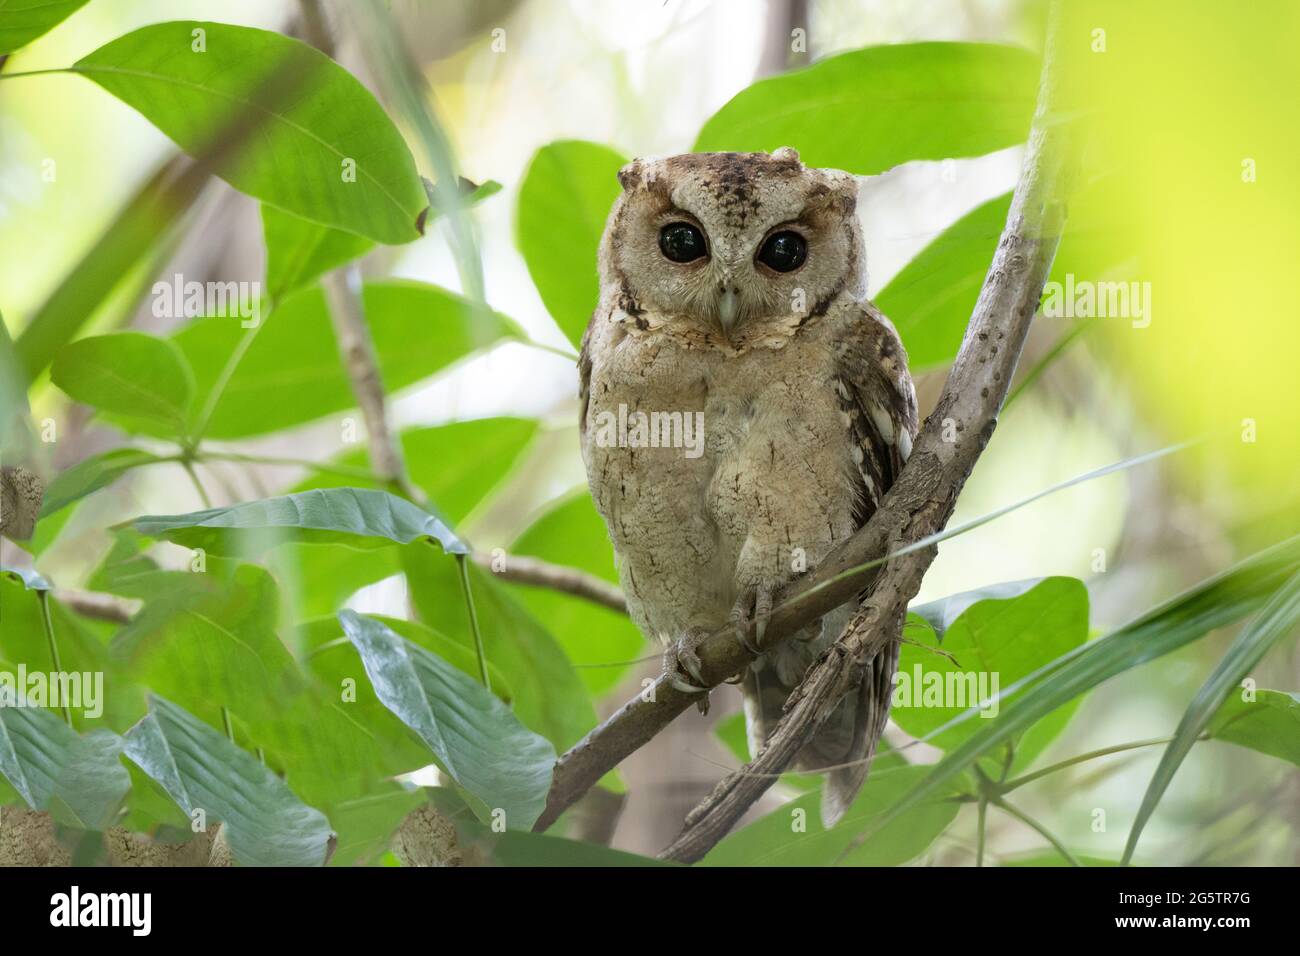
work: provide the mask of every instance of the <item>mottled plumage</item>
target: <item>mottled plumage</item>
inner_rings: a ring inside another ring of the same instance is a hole
[[[42,505],[44,486],[38,475],[21,466],[0,466],[0,532],[15,540],[24,540],[31,537]]]
[[[668,664],[682,663],[689,682],[697,640],[709,632],[767,614],[776,591],[817,564],[866,521],[906,460],[917,425],[915,398],[904,350],[892,326],[866,298],[861,231],[855,215],[857,181],[845,172],[806,168],[792,149],[766,154],[696,154],[633,162],[620,171],[623,192],[611,213],[600,250],[601,299],[585,335],[580,359],[583,452],[593,496],[611,534],[630,611],[639,628],[670,646]],[[898,649],[895,643],[869,666],[860,693],[848,696],[800,757],[799,766],[809,770],[857,760],[856,766],[830,774],[822,814],[834,820],[851,801],[886,720]],[[844,608],[763,656],[742,677],[751,747],[756,749],[780,717],[785,701],[812,661],[834,640],[853,609]],[[699,447],[665,447],[630,428],[638,412],[658,416],[654,437],[680,420],[703,425]]]

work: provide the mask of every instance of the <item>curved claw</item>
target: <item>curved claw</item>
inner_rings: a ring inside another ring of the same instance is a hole
[[[707,630],[689,632],[667,648],[663,660],[663,673],[673,687],[682,692],[704,695],[697,704],[701,713],[707,713],[711,688],[703,678],[700,667],[701,663],[695,648],[709,635]],[[679,668],[696,683],[690,683],[679,676]]]

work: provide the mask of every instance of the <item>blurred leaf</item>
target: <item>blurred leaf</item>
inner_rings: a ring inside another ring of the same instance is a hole
[[[972,706],[979,705],[985,692],[989,698],[1084,644],[1089,633],[1089,604],[1086,586],[1075,578],[1051,577],[1036,581],[1014,582],[952,596],[913,610],[946,628],[940,644],[925,628],[909,628],[906,636],[917,643],[902,646],[891,717],[908,734],[924,738]],[[1002,703],[981,711],[981,719],[963,722],[926,739],[929,744],[949,751],[975,734],[983,724],[997,724],[1003,717]],[[1025,742],[1017,746],[1017,763],[1029,763],[1066,724],[1078,703],[1077,699],[1051,714],[1052,730],[1035,734],[1032,753]],[[926,647],[940,648],[957,662]]]
[[[907,351],[909,368],[916,372],[952,361],[960,345],[1006,221],[1010,200],[1009,194],[996,198],[974,209],[945,230],[910,261],[874,298],[877,305],[894,323]]]
[[[224,129],[242,110],[261,121],[256,134],[218,173],[239,190],[305,218],[390,243],[405,243],[418,237],[417,220],[426,204],[420,179],[402,137],[374,96],[354,77],[328,57],[303,42],[269,31],[210,22],[178,21],[149,25],[111,41],[71,67],[143,114],[192,156],[209,149],[214,131]],[[195,31],[202,31],[206,48],[195,51]],[[292,90],[282,89],[276,81],[291,80]]]
[[[193,204],[210,178],[200,164],[186,164],[178,154],[160,165],[152,177],[139,186],[68,275],[61,279],[17,338],[16,348],[25,386],[35,381],[56,355],[98,311],[119,287],[126,288],[132,278],[150,267],[150,258],[166,247],[163,239],[173,233],[176,222]],[[134,306],[133,289],[129,301]]]
[[[383,491],[351,488],[329,488],[221,507],[175,516],[146,516],[135,519],[130,526],[139,534],[166,540],[215,555],[237,557],[262,553],[284,542],[323,543],[343,543],[363,551],[432,538],[451,554],[467,553],[468,547],[440,520],[410,502]]]
[[[646,653],[646,641],[628,616],[575,597],[544,588],[510,584],[510,589],[537,619],[544,622],[576,666],[584,684],[593,695],[613,689],[633,665],[627,662]],[[585,491],[543,513],[511,546],[511,553],[533,556],[561,565],[577,568],[617,584],[613,552],[606,528]]]
[[[840,823],[827,832],[820,822],[820,792],[811,792],[800,796],[723,839],[701,862],[707,866],[827,866],[837,861],[861,827],[880,818],[888,807],[927,773],[928,767],[904,765],[899,757],[878,761],[861,792]],[[901,820],[850,854],[844,863],[863,866],[892,866],[902,864],[924,851],[958,814],[958,803],[939,800],[913,807]]]
[[[88,830],[102,829],[115,813],[130,787],[129,775],[119,758],[123,748],[123,739],[106,730],[97,730],[80,737],[51,711],[38,707],[21,705],[11,686],[0,685],[0,774],[12,785],[32,810],[50,811],[63,822]]]
[[[88,0],[8,0],[0,5],[0,55],[11,53],[44,34],[85,4]]]
[[[229,439],[271,433],[355,407],[356,402],[340,358],[323,290],[318,287],[302,289],[286,298],[266,317],[220,398],[206,432],[210,438]],[[363,288],[363,303],[385,386],[392,393],[440,371],[475,352],[518,333],[512,320],[489,310],[477,314],[469,301],[436,286],[405,280],[368,281]],[[201,397],[208,394],[246,331],[231,317],[208,317],[185,326],[173,339],[190,361]]]
[[[978,759],[1064,704],[1111,677],[1173,651],[1255,610],[1300,567],[1300,537],[1295,537],[1255,555],[1161,605],[1131,623],[1098,640],[1080,646],[1042,670],[1042,680],[1008,702],[1019,687],[1002,687],[1002,706],[999,718],[980,728],[931,767],[927,775],[888,811],[876,827],[887,825],[905,811],[934,796]],[[975,707],[962,714],[963,722],[972,719],[978,711]]]
[[[805,164],[872,176],[906,161],[978,156],[1025,141],[1035,106],[1039,77],[1038,58],[1024,49],[990,44],[925,42],[871,47],[830,57],[810,67],[757,82],[740,92],[704,124],[693,151],[771,151],[784,145],[797,148]]]
[[[42,518],[47,518],[74,502],[108,486],[126,471],[165,460],[158,456],[140,449],[132,448],[120,448],[94,455],[63,471],[46,488],[41,514]]]
[[[1128,836],[1122,862],[1128,864],[1145,826],[1192,746],[1211,722],[1229,694],[1277,642],[1292,633],[1300,619],[1300,571],[1278,590],[1233,642],[1187,708],[1151,779]]]
[[[1231,742],[1300,765],[1300,695],[1267,689],[1259,689],[1254,700],[1248,701],[1235,694],[1228,697],[1216,712],[1207,729],[1212,738]]]
[[[610,210],[621,189],[616,173],[628,160],[606,146],[579,140],[565,140],[547,144],[534,155],[520,188],[516,227],[517,242],[543,302],[570,341],[577,347],[598,301],[597,250]]]
[[[170,341],[137,332],[123,332],[78,340],[62,349],[55,358],[51,374],[52,381],[72,398],[100,410],[159,423],[171,429],[170,436],[182,435],[194,387],[193,377],[179,349]]]
[[[327,819],[319,812],[303,804],[276,775],[251,755],[233,745],[225,737],[178,706],[156,696],[151,699],[149,714],[126,734],[126,755],[164,788],[188,817],[202,809],[209,830],[220,820],[235,861],[244,866],[324,866],[333,837]]]
[[[338,847],[330,861],[331,866],[371,865],[390,848],[392,836],[409,813],[424,802],[424,795],[418,790],[387,781],[380,792],[345,802],[333,807],[330,819],[338,834]]]
[[[338,615],[346,633],[361,654],[368,676],[381,701],[419,735],[437,756],[442,767],[462,786],[483,803],[489,817],[498,809],[504,810],[507,829],[529,829],[544,808],[557,753],[548,741],[524,727],[498,697],[436,655],[404,639],[379,622],[346,609]]]
[[[553,636],[488,572],[471,563],[468,567],[472,591],[487,659],[504,673],[514,694],[514,711],[525,725],[546,737],[559,751],[568,748],[596,724],[596,715],[581,680]],[[456,561],[429,548],[404,548],[401,553],[411,600],[422,621],[470,648],[473,643]]]
[[[0,464],[11,464],[26,458],[26,445],[30,435],[29,408],[20,363],[2,313],[0,313]]]
[[[1042,852],[1036,852],[1027,856],[1004,859],[999,865],[1013,867],[1063,867],[1073,865],[1059,853],[1053,850]],[[1119,865],[1118,861],[1075,853],[1074,857],[1083,867],[1111,867]]]
[[[287,294],[314,281],[324,273],[364,255],[374,247],[374,241],[357,234],[321,225],[283,211],[264,203],[261,208],[267,259],[266,266],[266,294],[273,303],[278,303]]]

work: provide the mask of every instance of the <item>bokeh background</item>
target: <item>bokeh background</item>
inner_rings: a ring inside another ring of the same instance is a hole
[[[1093,631],[1105,631],[1299,527],[1295,473],[1300,460],[1300,321],[1290,288],[1300,258],[1294,106],[1300,9],[1295,3],[1069,3],[1064,52],[1070,97],[1089,131],[1062,256],[1083,279],[1150,282],[1151,323],[1038,318],[1021,365],[1036,376],[1010,406],[957,507],[956,525],[1099,466],[1187,439],[1203,439],[1194,449],[1054,495],[944,544],[919,596],[924,600],[999,582],[1060,573],[1088,581]],[[609,0],[398,0],[392,5],[425,72],[463,175],[505,187],[473,210],[489,303],[551,349],[508,343],[395,396],[394,417],[403,426],[511,415],[539,418],[545,431],[491,507],[474,512],[461,530],[479,549],[507,545],[551,502],[584,486],[575,427],[577,377],[570,345],[546,310],[516,244],[516,195],[538,148],[560,139],[594,140],[631,157],[688,151],[704,121],[753,80],[866,45],[965,39],[1040,48],[1043,7],[1018,0]],[[139,185],[175,148],[145,118],[79,76],[52,75],[0,83],[0,308],[15,335]],[[1300,857],[1300,780],[1290,764],[1223,743],[1207,743],[1190,755],[1143,838],[1141,859],[1166,864],[1294,864]],[[873,295],[949,224],[1015,185],[1021,147],[977,158],[911,163],[863,181],[862,215]],[[130,326],[163,332],[143,293],[157,277],[259,281],[264,257],[257,201],[213,183],[158,258],[127,277],[87,331]],[[708,719],[689,714],[623,766],[630,793],[614,845],[652,853],[673,837],[683,815],[735,761],[710,730],[738,706],[739,695],[724,687]],[[1187,703],[1233,635],[1219,633],[1094,690],[1045,759],[1171,733]],[[1158,747],[1094,761],[1025,789],[1020,802],[1082,854],[1115,859],[1159,754]],[[211,19],[284,31],[293,24],[298,5],[280,0],[118,0],[92,3],[11,60],[6,72],[64,66],[131,28],[166,19]],[[143,470],[81,508],[42,557],[42,570],[75,583],[110,547],[106,526],[136,514],[185,512],[201,506],[179,468]],[[413,244],[368,255],[363,271],[461,287],[448,239],[441,227]],[[64,422],[53,465],[63,468],[122,439],[49,386],[36,393],[34,415]],[[242,447],[265,454],[324,459],[340,452],[337,426],[329,422]],[[292,485],[301,471],[228,467],[220,477],[220,501]],[[968,809],[918,863],[972,863],[973,811]],[[1042,838],[1012,819],[994,818],[988,840],[993,861],[1040,850]],[[1255,673],[1259,686],[1295,690],[1299,670],[1293,640],[1272,654]],[[352,607],[401,615],[407,600],[399,577],[354,594]],[[659,665],[649,658],[606,696],[606,714]],[[344,31],[337,58],[365,82],[373,81]],[[924,413],[943,382],[941,366],[917,377]],[[807,52],[790,52],[791,28],[807,29]],[[1113,820],[1106,833],[1092,828],[1098,806]],[[43,162],[58,163],[55,183],[42,179]],[[920,746],[910,759],[934,759]]]

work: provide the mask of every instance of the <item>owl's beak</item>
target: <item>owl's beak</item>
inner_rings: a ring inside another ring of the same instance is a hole
[[[724,333],[728,333],[733,326],[739,310],[739,301],[735,287],[726,287],[720,294],[717,302],[719,323]]]

